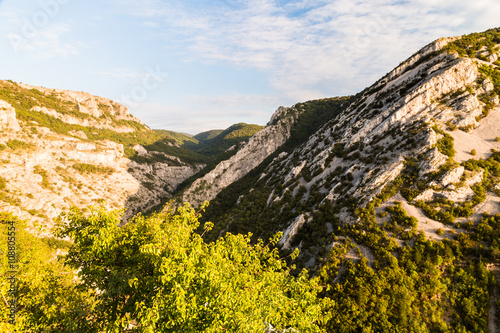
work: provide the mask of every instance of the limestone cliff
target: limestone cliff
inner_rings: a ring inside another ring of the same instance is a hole
[[[144,211],[168,199],[177,185],[200,170],[204,165],[183,162],[179,158],[162,153],[162,158],[157,158],[149,163],[139,163],[131,159],[131,153],[125,154],[124,145],[115,141],[133,142],[134,135],[153,139],[158,137],[137,119],[129,115],[126,108],[110,100],[84,93],[42,88],[2,81],[0,101],[0,210],[29,220],[34,232],[48,232],[59,214],[73,206],[84,208],[88,206],[105,204],[110,208],[126,208],[125,219],[140,211]],[[23,98],[30,99],[30,103],[23,102]],[[40,112],[46,115],[42,117],[38,116]]]
[[[223,189],[244,176],[280,147],[289,138],[291,127],[296,120],[299,113],[289,108],[280,107],[273,115],[270,121],[266,127],[252,136],[236,154],[229,159],[221,162],[209,173],[193,182],[190,187],[183,192],[182,200],[190,203],[195,206],[199,206],[206,200],[211,200]]]
[[[246,192],[226,194],[224,198],[239,197],[230,208],[223,212],[213,208],[208,219],[225,221],[218,227],[221,232],[254,232],[263,237],[282,230],[286,236],[279,242],[286,248],[313,246],[318,250],[326,239],[331,240],[331,226],[340,223],[352,225],[373,217],[381,226],[387,220],[374,218],[370,208],[388,200],[387,195],[396,195],[390,191],[401,191],[396,200],[404,200],[404,204],[419,220],[418,227],[429,237],[439,239],[444,237],[436,233],[437,227],[452,230],[443,224],[453,220],[463,222],[472,217],[478,217],[483,208],[478,203],[485,198],[491,214],[499,212],[498,199],[498,178],[484,172],[473,159],[499,158],[492,150],[500,150],[499,62],[500,44],[474,51],[473,46],[463,48],[459,38],[438,39],[422,49],[374,84],[354,97],[349,105],[337,116],[325,124],[304,143],[289,153],[280,154],[264,167],[260,176],[238,186]],[[209,188],[222,179],[231,179],[219,171],[218,177],[207,178],[204,187]],[[305,257],[317,252],[306,251]],[[248,160],[240,159],[239,166]],[[324,238],[318,244],[316,237]]]

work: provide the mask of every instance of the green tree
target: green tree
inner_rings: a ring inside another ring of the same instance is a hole
[[[187,204],[175,212],[170,209],[148,218],[139,216],[122,227],[118,226],[120,219],[119,212],[106,212],[102,209],[93,209],[88,216],[77,210],[72,210],[66,215],[67,225],[61,225],[58,234],[61,238],[68,236],[74,240],[74,245],[68,250],[67,261],[72,268],[78,269],[82,286],[95,290],[94,296],[97,300],[97,306],[93,314],[100,329],[109,332],[135,331],[140,332],[263,332],[272,327],[278,330],[293,329],[302,332],[321,332],[319,325],[328,319],[321,311],[329,300],[317,298],[317,293],[321,291],[316,279],[309,279],[305,270],[297,277],[290,275],[290,270],[285,261],[280,259],[276,248],[271,249],[279,238],[278,234],[265,246],[261,240],[254,245],[250,243],[250,235],[227,235],[209,244],[196,231],[199,215]],[[207,222],[205,232],[213,225]]]
[[[78,289],[74,282],[75,272],[64,267],[62,260],[55,255],[57,249],[64,249],[68,245],[63,241],[59,241],[49,238],[39,238],[26,231],[26,222],[18,219],[11,214],[0,213],[0,254],[6,254],[9,237],[12,242],[8,243],[15,248],[11,253],[15,253],[15,265],[11,266],[7,255],[1,255],[0,274],[0,291],[2,304],[15,299],[16,303],[16,325],[10,325],[9,320],[10,310],[5,306],[0,306],[0,332],[89,332],[93,330],[92,321],[89,315],[93,306],[93,300],[90,294],[84,289]],[[10,297],[9,292],[11,284],[8,278],[13,275],[15,276],[16,297]]]

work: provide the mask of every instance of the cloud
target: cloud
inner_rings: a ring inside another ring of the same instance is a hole
[[[80,54],[80,50],[87,47],[85,43],[78,41],[67,41],[63,40],[63,35],[67,34],[71,31],[68,26],[64,24],[53,24],[40,31],[29,43],[31,53],[35,55],[35,57],[45,59],[59,57],[68,57]]]
[[[500,25],[496,14],[500,11],[500,2],[493,0],[458,0],[451,2],[428,0],[298,0],[294,1],[272,0],[215,0],[207,3],[185,0],[108,0],[117,4],[117,10],[130,13],[141,22],[141,26],[157,31],[166,45],[176,46],[186,61],[255,70],[263,73],[273,89],[264,95],[228,94],[211,97],[191,96],[184,106],[176,108],[146,107],[152,112],[152,124],[164,124],[167,128],[193,132],[193,128],[227,127],[228,123],[237,116],[246,117],[249,112],[266,113],[263,123],[267,122],[271,112],[279,105],[291,105],[297,102],[318,98],[356,93],[372,83],[422,47],[438,38],[485,30]],[[180,120],[185,116],[189,117],[189,121]]]
[[[278,107],[277,100],[280,97],[253,95],[231,94],[207,97],[199,96],[190,96],[184,101],[176,105],[167,106],[161,103],[142,103],[135,108],[131,108],[130,112],[141,119],[152,128],[162,128],[182,132],[194,134],[215,128],[224,129],[236,123],[243,122],[264,125],[269,121],[271,113]]]
[[[430,0],[396,1],[389,0],[325,1],[290,1],[283,4],[270,0],[225,1],[221,0],[214,6],[188,12],[178,6],[170,7],[169,13],[163,17],[165,21],[175,26],[184,28],[183,33],[190,36],[187,40],[190,53],[185,55],[194,61],[229,63],[239,67],[251,68],[268,73],[269,79],[274,88],[286,95],[316,95],[334,90],[356,90],[370,83],[360,79],[374,80],[377,76],[386,72],[424,45],[439,37],[451,35],[469,30],[485,29],[499,23],[495,16],[500,10],[500,4],[492,0],[438,2]],[[157,8],[164,3],[151,0]],[[160,9],[158,13],[168,12]]]
[[[6,42],[10,45],[11,49],[5,52],[12,51],[15,53],[27,53],[32,57],[36,59],[43,59],[59,57],[66,57],[79,54],[80,50],[87,47],[86,43],[76,40],[69,40],[64,38],[70,36],[72,32],[69,24],[54,22],[58,12],[48,12],[40,8],[30,15],[18,9],[11,9],[0,12],[0,19],[3,23],[0,27],[0,33],[4,37]]]

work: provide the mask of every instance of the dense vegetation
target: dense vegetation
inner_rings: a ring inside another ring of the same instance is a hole
[[[413,245],[398,246],[366,219],[364,224],[345,229],[339,224],[334,224],[334,233],[339,235],[314,278],[292,266],[298,252],[282,257],[275,246],[280,234],[273,237],[267,245],[260,241],[252,245],[249,236],[228,234],[214,242],[207,243],[204,239],[213,225],[206,222],[202,234],[196,233],[199,215],[188,205],[173,212],[170,208],[147,219],[140,215],[123,227],[118,227],[121,213],[94,208],[85,216],[80,210],[71,210],[60,225],[57,236],[72,238],[72,244],[50,238],[37,238],[24,231],[24,222],[3,213],[0,222],[2,248],[7,249],[7,230],[12,220],[16,227],[18,306],[17,331],[75,332],[265,332],[267,328],[292,329],[304,332],[486,332],[490,293],[496,281],[492,274],[486,270],[485,264],[499,257],[498,227],[500,223],[500,215],[484,217],[480,224],[470,230],[471,235],[459,234],[454,241],[428,241],[422,233],[415,235]],[[358,260],[349,259],[347,254],[356,248],[354,241],[369,246],[376,255],[371,263],[358,252]],[[6,256],[2,256],[0,288],[5,301],[9,301]],[[8,308],[0,308],[2,330],[14,330],[7,322]],[[56,249],[67,251],[67,255],[58,258],[53,255]],[[400,215],[393,220],[407,219],[398,207],[392,212]]]
[[[485,49],[491,54],[496,46],[500,43],[500,28],[494,28],[496,29],[491,29],[484,32],[465,35],[458,39],[450,43],[445,47],[445,51],[452,52],[457,52],[460,56],[464,57],[465,56],[474,58],[475,56],[481,57],[481,55],[477,53]]]
[[[262,126],[243,123],[239,123],[233,125],[219,133],[219,131],[211,131],[200,134],[194,137],[199,139],[198,144],[194,145],[187,142],[185,146],[200,154],[212,159],[223,153],[230,148],[246,140],[265,127]]]
[[[39,238],[34,236],[26,231],[26,223],[9,214],[0,213],[0,241],[1,249],[0,282],[1,302],[5,304],[12,299],[8,292],[11,282],[6,278],[11,276],[12,268],[8,262],[8,258],[6,254],[8,237],[15,237],[15,247],[16,257],[15,272],[17,291],[17,305],[16,332],[92,332],[92,323],[87,321],[87,317],[94,305],[94,301],[90,293],[74,284],[74,272],[65,266],[63,261],[55,256],[56,249],[67,250],[70,245],[69,243],[51,238]],[[0,332],[14,332],[14,327],[7,322],[10,312],[7,306],[0,306]],[[15,236],[8,235],[7,231],[11,232],[15,229]]]
[[[208,130],[210,131],[202,132],[194,136],[194,138],[201,142],[202,141],[207,141],[213,139],[225,131],[223,130]]]
[[[175,212],[168,210],[147,219],[139,216],[123,227],[119,227],[120,213],[93,209],[87,216],[75,209],[68,213],[57,234],[60,238],[68,236],[73,240],[72,244],[51,239],[39,239],[24,231],[22,222],[6,215],[1,220],[2,235],[1,242],[2,249],[7,249],[6,230],[14,220],[17,229],[16,246],[18,265],[17,278],[18,294],[17,331],[56,332],[262,332],[271,327],[280,330],[291,328],[304,332],[319,332],[329,315],[322,312],[330,300],[317,298],[321,289],[317,279],[309,279],[306,271],[295,277],[275,247],[279,234],[267,244],[260,242],[251,246],[249,236],[228,235],[213,243],[206,243],[202,236],[193,231],[199,226],[197,213],[187,205]],[[1,291],[6,301],[8,282],[5,278],[8,265],[3,261],[2,268]],[[4,331],[13,329],[7,322],[8,310],[2,307],[0,314]],[[67,250],[68,255],[56,259],[52,250],[56,248]],[[211,224],[205,224],[205,232],[209,232]]]
[[[113,173],[115,171],[112,167],[106,166],[97,166],[92,164],[84,163],[73,163],[72,168],[83,174],[93,173],[100,174],[105,174],[109,175]]]

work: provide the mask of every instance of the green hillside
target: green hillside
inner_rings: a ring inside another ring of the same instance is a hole
[[[196,144],[200,141],[193,136],[186,134],[176,132],[167,130],[153,130],[157,133],[166,137],[169,137],[175,140],[176,143],[180,145],[184,144],[186,142],[191,142]]]
[[[224,152],[231,147],[245,141],[265,127],[253,124],[239,123],[231,126],[217,135],[213,137],[217,131],[210,131],[210,134],[206,136],[204,140],[200,140],[199,144],[195,147],[192,147],[192,150],[202,155],[213,158]]]
[[[216,137],[223,132],[225,131],[223,130],[219,130],[215,129],[217,130],[212,130],[200,133],[194,136],[194,138],[201,142],[210,140]]]

